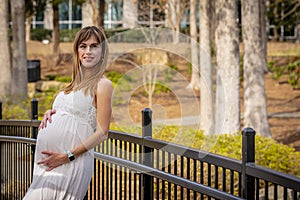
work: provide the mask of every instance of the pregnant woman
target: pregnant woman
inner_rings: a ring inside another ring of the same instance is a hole
[[[103,76],[107,64],[108,46],[103,30],[93,26],[82,28],[77,34],[74,42],[73,51],[73,71],[71,83],[62,91],[56,97],[52,109],[46,112],[40,126],[40,130],[37,138],[33,176],[33,180],[24,198],[27,200],[51,200],[82,200],[86,193],[92,176],[94,163],[93,150],[96,146],[107,138],[110,123],[112,96],[113,90],[111,81]]]

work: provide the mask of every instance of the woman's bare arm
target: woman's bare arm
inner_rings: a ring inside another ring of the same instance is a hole
[[[112,108],[112,97],[113,89],[112,84],[110,80],[103,78],[98,84],[98,88],[96,93],[97,121],[97,127],[95,132],[82,143],[82,144],[75,148],[70,151],[74,154],[75,158],[87,151],[93,148],[99,144],[103,141],[107,139],[109,128],[111,116]]]

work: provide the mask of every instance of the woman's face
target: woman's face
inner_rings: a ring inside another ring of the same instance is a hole
[[[92,35],[88,40],[84,41],[80,44],[79,43],[78,52],[79,58],[81,63],[84,68],[89,68],[93,67],[100,61],[101,57],[102,50],[101,45],[97,40],[95,36]]]

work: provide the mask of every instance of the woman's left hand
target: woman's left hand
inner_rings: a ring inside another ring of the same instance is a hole
[[[39,129],[43,129],[43,128],[47,127],[47,123],[49,122],[50,123],[52,122],[52,118],[51,116],[56,113],[56,110],[54,109],[50,109],[52,110],[47,110],[45,113],[43,118],[39,126]]]
[[[68,157],[66,153],[64,154],[59,153],[55,152],[47,151],[42,151],[41,153],[48,156],[45,160],[44,158],[43,160],[38,162],[37,164],[41,164],[47,167],[46,171],[50,171],[57,167],[61,165],[69,162],[69,161]]]

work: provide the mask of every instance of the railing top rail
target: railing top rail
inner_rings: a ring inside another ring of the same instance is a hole
[[[24,137],[14,136],[10,136],[0,135],[0,141],[10,142],[14,142],[25,143],[33,145],[36,144],[36,139]]]
[[[291,189],[296,190],[300,192],[300,178],[287,174],[273,170],[273,169],[266,168],[255,164],[256,163],[249,163],[247,164],[246,165],[246,174],[247,174],[256,178],[257,178],[274,183]]]
[[[124,141],[133,143],[141,145],[143,144],[143,138],[141,136],[133,134],[125,133],[126,132],[121,132],[113,130],[109,130],[109,132],[108,137],[112,139],[122,140]]]
[[[181,177],[166,173],[166,172],[153,168],[137,163],[119,158],[108,155],[95,152],[94,157],[99,160],[100,160],[132,169],[142,173],[150,175],[158,178],[175,184],[192,190],[209,196],[214,198],[221,199],[240,199],[242,198],[227,193],[195,182],[193,181],[188,180]]]
[[[38,127],[40,123],[40,121],[36,120],[0,120],[0,126],[29,126]]]

